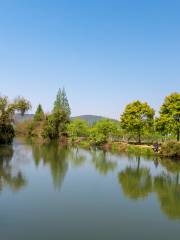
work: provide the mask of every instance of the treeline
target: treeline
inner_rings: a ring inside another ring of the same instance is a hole
[[[34,137],[42,138],[42,140],[67,139],[72,142],[84,142],[94,145],[101,145],[110,142],[121,141],[137,143],[147,143],[160,142],[168,140],[175,140],[179,141],[180,129],[180,93],[173,93],[166,97],[160,109],[159,113],[155,115],[155,110],[147,103],[139,101],[135,101],[127,105],[124,111],[120,117],[120,121],[115,121],[107,119],[101,120],[91,126],[85,121],[80,119],[70,120],[71,111],[65,90],[66,89],[59,89],[52,111],[48,114],[44,113],[42,106],[39,105],[32,120],[21,123],[16,128],[16,133]],[[12,102],[14,103],[9,103],[7,97],[0,97],[0,143],[10,143],[14,135],[13,118],[14,112],[19,111],[22,115],[32,107],[29,101],[21,97],[19,97]]]

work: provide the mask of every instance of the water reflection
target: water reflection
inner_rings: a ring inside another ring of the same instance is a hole
[[[122,188],[124,195],[133,200],[136,200],[140,198],[147,198],[150,192],[154,192],[157,196],[160,203],[161,210],[171,219],[180,219],[180,185],[179,178],[180,164],[171,160],[163,159],[158,162],[161,163],[161,173],[157,175],[153,176],[149,168],[141,167],[140,164],[140,157],[137,162],[137,166],[129,166],[123,171],[119,172],[118,177],[119,182]],[[165,167],[165,171],[162,167]]]
[[[93,173],[83,166],[88,164],[99,173],[99,177],[101,175],[106,176],[110,171],[114,175],[118,174],[118,181],[124,195],[129,199],[139,201],[139,200],[148,198],[149,194],[153,193],[159,203],[161,211],[171,219],[180,219],[180,163],[165,159],[154,159],[154,161],[138,157],[116,156],[101,150],[94,150],[88,151],[76,148],[61,147],[56,143],[52,143],[47,145],[29,144],[15,144],[13,147],[7,146],[0,147],[0,190],[1,192],[7,187],[16,192],[26,185],[28,187],[27,183],[30,183],[31,176],[27,177],[26,175],[30,167],[30,174],[32,174],[38,169],[45,172],[44,167],[50,170],[50,175],[52,178],[54,187],[60,189],[69,170],[70,171],[75,171],[77,167],[82,169],[82,171],[87,171],[87,175]],[[26,164],[25,169],[23,166]],[[109,179],[111,180],[111,174]]]
[[[115,170],[117,166],[117,162],[111,160],[111,154],[107,152],[102,150],[103,151],[92,150],[91,153],[92,158],[92,162],[98,172],[103,175],[107,175],[109,173],[107,172],[113,171]]]
[[[26,180],[21,171],[14,168],[11,162],[13,155],[13,150],[12,146],[0,146],[0,191],[2,191],[5,187],[9,187],[11,190],[16,192],[26,185]]]
[[[53,179],[54,187],[59,188],[61,188],[63,182],[68,169],[68,162],[66,161],[69,154],[69,152],[68,148],[62,147],[60,147],[58,143],[53,143],[46,145],[42,145],[32,144],[32,151],[34,159],[36,166],[38,166],[41,162],[45,165],[48,165],[51,171],[51,175]]]
[[[140,157],[137,157],[137,166],[133,167],[130,166],[126,167],[126,169],[118,174],[119,183],[121,184],[124,194],[130,198],[135,199],[144,198],[148,196],[148,195],[152,190],[152,178],[150,174],[150,170],[149,169],[144,167],[140,167]]]

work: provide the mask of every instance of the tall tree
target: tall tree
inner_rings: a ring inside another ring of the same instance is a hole
[[[129,133],[131,133],[137,135],[138,139],[138,142],[141,143],[141,138],[143,134],[147,131],[150,131],[153,125],[154,120],[154,116],[155,112],[154,111],[146,102],[144,103],[143,103],[139,101],[134,101],[126,106],[125,110],[121,116],[121,127]]]
[[[45,117],[43,109],[41,104],[39,104],[35,113],[34,118],[35,121],[40,121],[44,120]]]
[[[160,131],[165,134],[176,134],[177,138],[177,142],[178,141],[180,140],[180,93],[173,93],[171,94],[165,98],[164,102],[161,107],[160,110],[160,114],[159,118],[156,119],[156,127],[158,131]]]
[[[55,112],[61,110],[61,111],[65,111],[68,116],[70,116],[71,112],[69,104],[66,93],[65,89],[63,87],[62,91],[60,88],[58,91],[55,102],[54,103],[54,107],[53,111]]]

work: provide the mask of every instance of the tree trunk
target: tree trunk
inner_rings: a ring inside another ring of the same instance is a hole
[[[177,141],[179,141],[180,139],[180,129],[178,127],[177,132]]]
[[[138,143],[141,144],[141,133],[139,131],[138,136]]]

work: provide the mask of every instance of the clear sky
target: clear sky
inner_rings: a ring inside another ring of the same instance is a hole
[[[38,103],[42,103],[44,109],[50,112],[55,97],[59,87],[65,87],[71,107],[73,116],[83,114],[95,114],[109,117],[118,118],[127,103],[137,99],[148,102],[153,108],[158,109],[165,95],[175,91],[180,92],[180,0],[174,0],[47,0],[0,0],[0,93],[8,96],[12,99],[18,95],[23,95],[32,101],[34,111]]]

